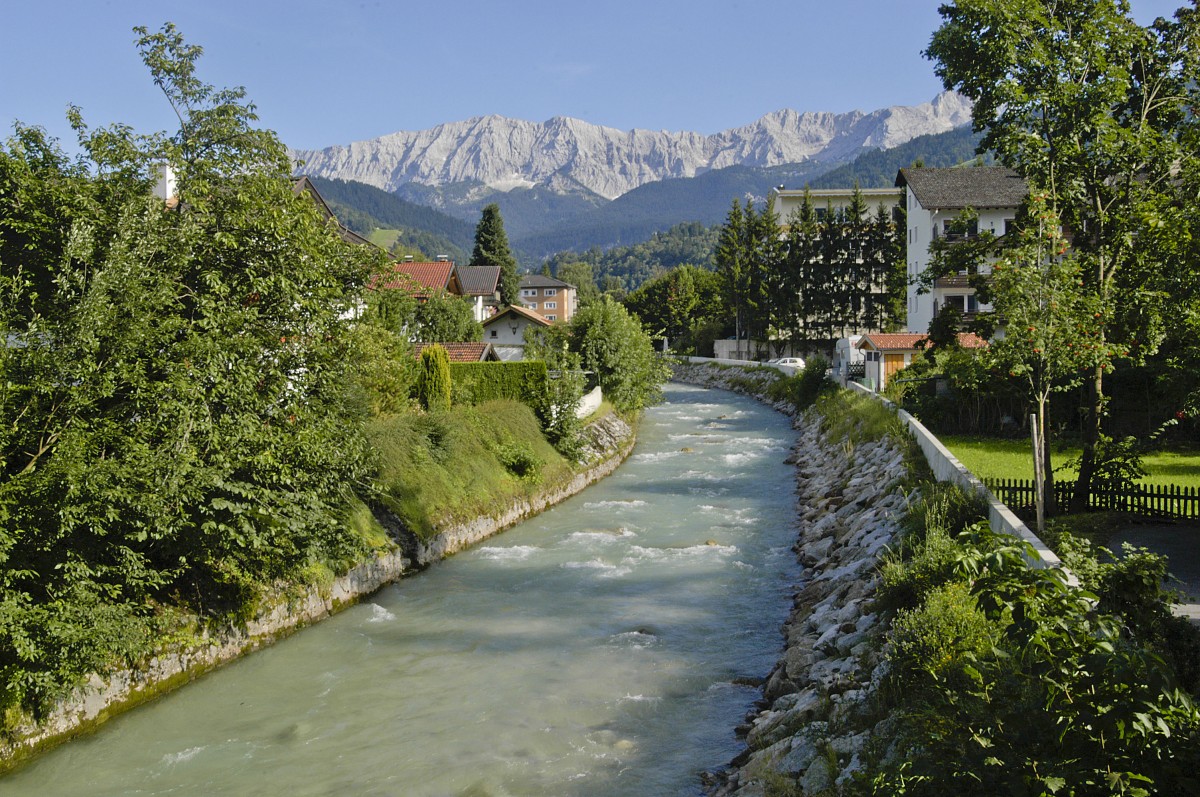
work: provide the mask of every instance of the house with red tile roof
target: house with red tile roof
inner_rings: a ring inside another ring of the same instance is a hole
[[[453,261],[441,260],[435,262],[419,262],[405,261],[392,263],[383,271],[372,276],[367,286],[371,290],[402,290],[411,294],[421,302],[442,291],[459,296],[465,295]]]
[[[470,363],[475,362],[492,362],[501,360],[491,343],[483,342],[442,342],[440,343],[418,343],[414,345],[414,355],[419,358],[425,348],[436,345],[445,349],[450,362]]]
[[[865,377],[868,386],[878,391],[882,391],[890,379],[899,371],[911,364],[915,356],[923,351],[929,343],[927,334],[912,333],[874,333],[862,335],[856,346],[865,353]],[[959,346],[969,349],[978,349],[987,347],[987,342],[973,333],[958,333]]]

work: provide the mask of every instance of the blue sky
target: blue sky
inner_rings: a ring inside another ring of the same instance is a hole
[[[0,30],[0,136],[7,137],[14,121],[41,125],[68,144],[73,135],[63,120],[67,104],[79,104],[92,127],[124,121],[143,133],[172,127],[172,114],[135,53],[131,28],[174,22],[190,42],[204,47],[199,77],[215,86],[245,86],[264,123],[293,148],[323,147],[492,113],[539,122],[561,114],[612,127],[711,133],[748,123],[774,110],[842,111],[927,102],[942,88],[921,53],[938,23],[937,0],[653,0],[576,3],[569,0],[513,0],[503,3],[474,0],[360,0],[352,2],[304,0],[21,0],[7,5]],[[1131,0],[1135,17],[1144,24],[1177,8],[1184,0]]]

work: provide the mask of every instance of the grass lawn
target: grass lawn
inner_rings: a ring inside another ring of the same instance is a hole
[[[961,462],[979,478],[1033,479],[1031,443],[1028,439],[1006,439],[971,436],[944,435],[939,438]],[[1164,452],[1149,453],[1142,460],[1148,475],[1143,484],[1200,488],[1200,452],[1192,451]],[[1052,447],[1052,467],[1058,468],[1064,463],[1079,456],[1079,447]],[[1056,479],[1070,479],[1078,475],[1073,471],[1060,471],[1056,473]]]
[[[395,243],[400,231],[393,229],[375,229],[368,238],[372,243],[385,249],[390,249]]]

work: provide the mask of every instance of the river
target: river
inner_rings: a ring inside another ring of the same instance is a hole
[[[463,795],[683,795],[701,793],[699,773],[725,764],[742,749],[733,732],[760,693],[743,680],[766,677],[782,646],[780,632],[795,581],[793,469],[782,464],[795,437],[787,419],[755,402],[729,393],[671,383],[666,402],[647,411],[633,456],[612,476],[543,514],[427,570],[384,589],[361,604],[106,724],[99,732],[66,744],[0,781],[3,795]]]

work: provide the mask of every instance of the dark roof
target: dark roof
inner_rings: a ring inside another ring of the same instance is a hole
[[[954,168],[906,168],[899,171],[895,183],[897,187],[909,187],[925,210],[976,208],[974,209],[1018,207],[1029,193],[1025,181],[1014,171],[1001,167],[958,167]]]
[[[521,288],[576,288],[573,285],[557,279],[539,274],[528,274],[522,276],[519,286]]]
[[[457,269],[459,278],[463,288],[464,295],[471,296],[489,296],[496,292],[500,277],[500,266],[461,266]]]
[[[508,313],[514,314],[520,317],[524,317],[530,321],[545,326],[549,326],[553,323],[536,312],[520,306],[511,305],[501,310],[483,322],[482,324],[485,328],[497,322]]]
[[[443,347],[446,351],[450,362],[480,362],[499,361],[499,357],[489,342],[441,342],[439,343],[418,343],[414,345],[414,355],[420,357],[422,350],[430,346],[437,345]]]

